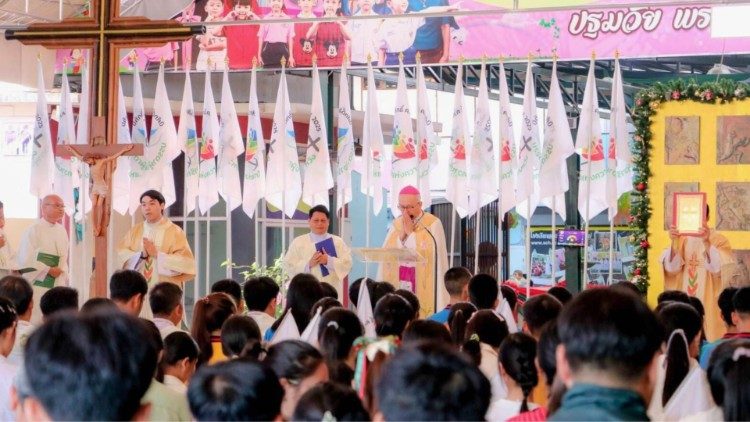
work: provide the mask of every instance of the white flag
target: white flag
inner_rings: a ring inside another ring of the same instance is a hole
[[[516,180],[517,184],[516,193],[516,199],[519,203],[516,208],[517,213],[530,220],[530,216],[526,215],[528,210],[533,215],[538,203],[538,193],[539,147],[539,135],[535,85],[531,62],[528,62],[525,83],[523,106],[521,137],[518,146],[517,171]],[[526,201],[531,203],[525,206]]]
[[[499,72],[500,77],[499,86],[499,101],[500,111],[499,130],[500,138],[499,149],[500,195],[501,197],[500,212],[502,216],[517,205],[516,200],[515,186],[517,149],[515,143],[515,136],[514,136],[509,92],[503,63],[501,61]]]
[[[615,153],[610,153],[610,159],[613,155],[616,159],[616,169],[615,173],[617,198],[626,192],[632,190],[632,155],[630,150],[629,139],[627,128],[627,112],[625,101],[622,78],[619,60],[616,60],[613,81],[611,104],[610,125],[610,149],[614,147]],[[617,211],[616,206],[615,209],[610,211],[610,218],[614,217]]]
[[[268,169],[266,177],[266,199],[268,203],[279,209],[291,218],[297,208],[301,195],[301,183],[299,162],[293,125],[293,120],[286,81],[285,70],[282,66],[282,72],[276,99],[268,160]]]
[[[378,214],[383,207],[382,178],[383,136],[378,106],[377,101],[376,84],[373,73],[372,64],[368,62],[367,73],[367,101],[363,126],[362,152],[363,162],[363,172],[361,180],[361,193],[373,197],[373,213]]]
[[[414,138],[414,134],[408,101],[406,80],[402,61],[400,62],[397,86],[395,107],[393,121],[392,142],[390,202],[392,214],[398,217],[401,213],[398,207],[399,203],[398,199],[401,189],[407,186],[417,186],[417,166],[418,162],[417,151],[417,143]]]
[[[53,187],[55,170],[55,166],[51,135],[49,125],[49,120],[44,83],[44,79],[41,61],[37,61],[37,96],[36,113],[34,126],[31,165],[30,184],[30,194],[40,199],[45,196],[53,192]]]
[[[178,131],[178,142],[184,154],[185,160],[184,200],[186,205],[186,209],[188,214],[194,211],[196,207],[196,201],[199,195],[199,168],[197,131],[190,73],[186,71]]]
[[[594,70],[595,62],[592,58],[586,84],[579,122],[579,127],[576,139],[576,147],[581,157],[581,175],[579,185],[578,209],[584,221],[588,221],[611,206],[611,198],[608,199],[607,186],[611,180],[610,171],[607,167],[608,163],[608,154],[604,150],[599,114],[598,96],[596,88],[596,82]]]
[[[309,123],[303,188],[302,201],[311,206],[322,205],[329,207],[329,191],[334,185],[331,169],[323,104],[317,64],[313,63],[312,94],[312,108]]]
[[[467,119],[465,111],[463,93],[463,64],[461,63],[458,67],[455,87],[453,121],[451,137],[451,155],[449,161],[449,166],[448,183],[446,189],[446,199],[452,203],[456,211],[461,218],[465,217],[469,214],[468,183],[467,150],[470,146]]]
[[[135,144],[140,144],[144,145],[144,156],[130,156],[130,179],[129,210],[131,215],[135,215],[140,205],[139,199],[142,193],[151,188],[148,184],[148,164],[145,154],[145,147],[147,142],[148,136],[145,117],[145,108],[143,102],[143,96],[139,71],[137,66],[135,66],[133,76],[133,99],[132,114],[133,116],[131,142]]]
[[[70,216],[75,210],[75,206],[73,189],[80,185],[77,171],[73,171],[75,168],[71,158],[66,158],[55,156],[55,172],[54,189],[56,194],[62,198],[66,207],[65,212]],[[67,74],[64,70],[62,75],[61,98],[59,108],[59,115],[57,135],[57,144],[59,149],[63,145],[71,145],[76,144],[74,118]]]
[[[172,205],[176,200],[176,196],[172,162],[180,154],[180,148],[177,142],[177,134],[164,80],[164,64],[162,63],[159,69],[154,100],[154,108],[151,125],[151,129],[148,143],[145,149],[144,154],[154,168],[151,185],[165,196],[166,206]]]
[[[300,336],[299,329],[293,316],[290,308],[289,308],[268,344],[272,345],[287,340],[299,340]]]
[[[122,160],[118,160],[112,181],[112,205],[114,210],[123,216],[128,212],[130,197],[130,176],[131,160],[126,158]],[[117,143],[122,144],[132,144],[130,130],[122,87],[121,79],[118,76],[117,130]]]
[[[364,336],[372,338],[378,337],[376,336],[374,316],[369,291],[367,287],[367,278],[363,278],[361,282],[359,290],[357,306],[356,307],[357,315],[364,328]]]
[[[79,102],[78,117],[76,129],[76,140],[77,144],[86,145],[89,143],[90,100],[90,91],[88,75],[88,65],[84,64],[81,71],[81,93],[79,96]],[[90,212],[92,205],[88,191],[88,182],[90,178],[90,174],[89,165],[80,160],[74,159],[76,168],[78,168],[78,178],[81,183],[87,183],[86,196],[81,189],[79,192],[79,198],[83,198],[84,214]]]
[[[265,196],[266,183],[265,174],[265,143],[261,123],[260,111],[258,103],[256,71],[255,65],[252,69],[248,107],[247,139],[246,144],[244,174],[243,201],[243,209],[250,218],[254,216],[257,206],[258,201]]]
[[[416,132],[419,145],[417,176],[418,180],[417,187],[421,193],[422,205],[424,209],[429,209],[432,203],[431,199],[430,176],[431,170],[437,167],[438,163],[436,150],[437,146],[438,138],[434,130],[424,76],[421,61],[417,61],[417,132]]]
[[[304,341],[313,346],[317,348],[319,344],[318,339],[318,333],[320,324],[322,305],[316,311],[313,317],[310,321],[305,329],[300,336],[300,340]]]
[[[351,173],[355,155],[353,135],[352,114],[350,106],[349,87],[348,81],[346,75],[347,72],[346,63],[342,63],[342,68],[340,74],[337,125],[337,158],[336,177],[337,213],[346,204],[352,200],[352,181]]]
[[[492,127],[489,103],[489,89],[487,83],[486,67],[484,62],[481,67],[479,89],[475,117],[474,132],[469,165],[470,170],[469,175],[470,215],[475,213],[482,207],[498,199],[498,185],[495,148],[492,133]]]
[[[220,128],[211,82],[211,72],[209,66],[205,73],[201,143],[199,153],[199,192],[198,199],[200,212],[205,215],[212,207],[218,203],[218,193],[219,189],[217,179],[216,155],[217,144],[220,138]]]
[[[227,203],[228,212],[240,206],[242,202],[242,197],[237,158],[244,150],[242,134],[237,117],[234,101],[229,82],[227,69],[225,68],[223,74],[221,105],[221,139],[218,158],[217,173],[219,181],[219,192]]]

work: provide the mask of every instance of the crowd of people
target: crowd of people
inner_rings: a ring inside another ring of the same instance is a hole
[[[274,279],[253,276],[242,284],[230,279],[215,281],[209,294],[195,301],[191,321],[186,331],[183,290],[167,280],[151,286],[137,270],[117,270],[109,280],[110,298],[92,298],[79,307],[77,290],[54,286],[38,299],[26,279],[12,275],[0,279],[0,420],[293,420],[297,421],[370,420],[387,421],[410,420],[749,420],[750,412],[750,288],[726,288],[715,303],[703,303],[679,291],[663,291],[653,311],[632,283],[590,289],[575,295],[559,290],[520,301],[514,291],[487,274],[474,275],[460,266],[446,271],[443,281],[451,299],[446,308],[420,320],[420,300],[412,293],[372,279],[356,279],[349,288],[347,302],[372,309],[372,321],[362,320],[362,309],[345,309],[336,289],[304,272],[291,278],[283,298]],[[721,339],[706,340],[703,317],[708,306],[718,307],[727,330]],[[295,339],[278,340],[286,314],[301,334]],[[30,323],[35,301],[39,301],[44,322],[35,327]],[[143,307],[149,307],[154,319],[139,319]],[[374,323],[374,336],[365,335],[369,323]]]

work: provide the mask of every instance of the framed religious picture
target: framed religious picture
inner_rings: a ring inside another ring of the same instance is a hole
[[[673,199],[673,215],[672,222],[679,234],[689,236],[695,236],[699,235],[706,222],[706,196],[705,192],[675,192]]]

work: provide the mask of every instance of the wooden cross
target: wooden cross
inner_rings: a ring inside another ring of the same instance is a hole
[[[120,49],[138,47],[159,47],[169,42],[186,40],[195,32],[194,28],[184,26],[174,21],[154,21],[143,18],[120,17],[120,0],[90,0],[90,12],[88,17],[66,19],[58,23],[31,24],[26,30],[5,31],[6,39],[17,40],[26,45],[40,45],[51,49],[74,48],[90,49],[90,73],[97,76],[90,78],[90,91],[95,98],[91,103],[94,118],[88,120],[92,123],[91,137],[88,146],[76,146],[72,151],[65,148],[57,148],[57,155],[72,155],[110,157],[122,153],[123,146],[116,143],[117,90]],[[96,297],[105,297],[107,291],[108,243],[106,225],[102,225],[100,235],[95,237],[93,282],[92,295]],[[105,169],[108,191],[111,192],[111,177],[114,166],[109,164]],[[131,155],[142,154],[142,145],[125,153]],[[108,217],[112,210],[108,202],[104,211]]]

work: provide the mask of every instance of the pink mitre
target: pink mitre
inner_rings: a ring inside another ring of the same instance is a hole
[[[420,191],[415,187],[411,185],[407,185],[400,190],[399,195],[411,195],[420,196]]]

